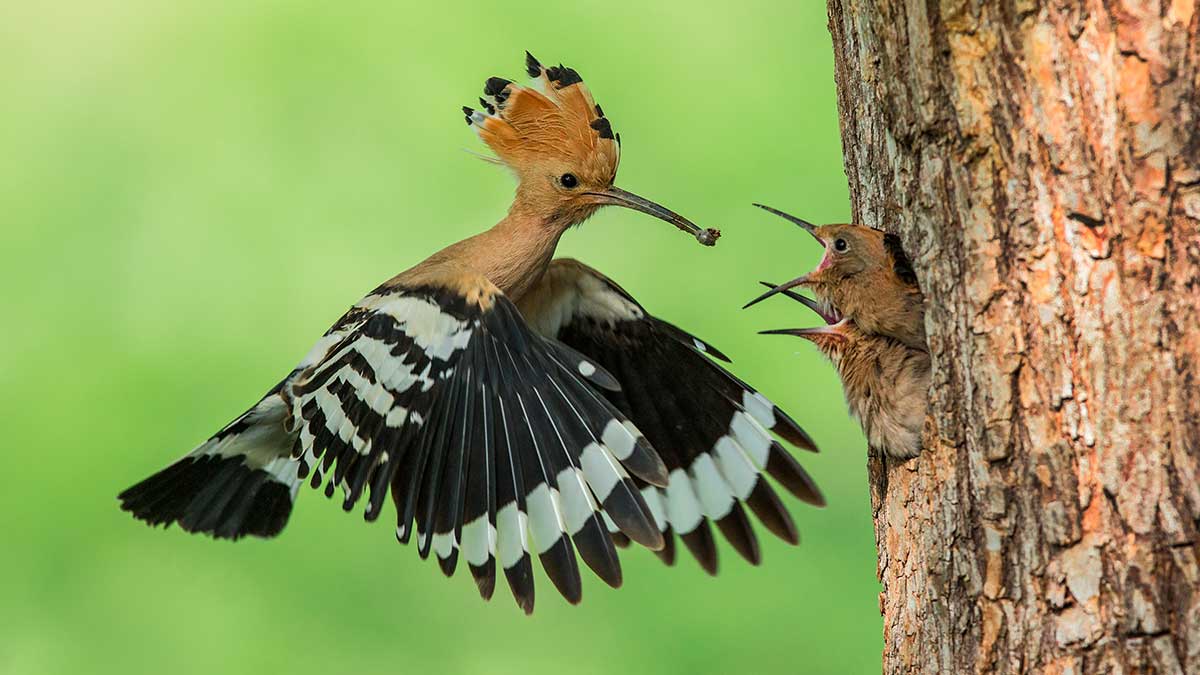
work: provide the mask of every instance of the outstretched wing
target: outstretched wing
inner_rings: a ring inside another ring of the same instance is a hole
[[[794,446],[816,451],[811,438],[791,419],[750,386],[734,377],[708,357],[729,361],[718,350],[682,330],[647,313],[628,293],[598,272],[574,260],[556,259],[537,287],[518,303],[532,328],[575,349],[615,376],[622,387],[605,392],[605,396],[644,433],[671,472],[666,487],[637,482],[666,541],[659,555],[668,565],[674,563],[674,533],[678,534],[704,569],[714,575],[717,569],[717,554],[709,521],[713,521],[736,550],[754,565],[760,561],[759,545],[742,505],[748,506],[769,530],[790,543],[799,541],[795,525],[777,495],[760,473],[765,472],[802,500],[821,507],[825,501],[809,476],[769,432],[776,432]]]
[[[331,333],[342,336],[288,388],[301,475],[331,496],[340,487],[346,511],[364,498],[366,520],[377,519],[389,488],[398,514],[397,537],[406,543],[414,531],[422,558],[433,549],[445,574],[452,575],[461,553],[485,598],[494,591],[496,562],[500,565],[519,604],[529,613],[535,602],[530,554],[538,554],[550,579],[570,602],[578,602],[582,591],[574,551],[607,583],[619,586],[622,576],[607,524],[652,549],[664,545],[651,511],[631,477],[665,486],[668,478],[663,463],[630,422],[592,387],[617,388],[616,380],[594,361],[561,344],[530,331],[513,304],[483,277],[465,275],[442,284],[382,287],[353,308]]]

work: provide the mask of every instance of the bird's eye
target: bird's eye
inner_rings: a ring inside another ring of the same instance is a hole
[[[559,179],[560,184],[565,188],[570,189],[576,187],[578,184],[578,178],[573,174],[567,173],[562,175]]]
[[[834,243],[834,247],[837,252],[845,252],[848,250],[849,246],[846,240],[841,238],[837,238]]]

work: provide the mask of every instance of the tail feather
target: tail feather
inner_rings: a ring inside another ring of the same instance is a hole
[[[178,524],[186,531],[204,533],[218,538],[235,540],[244,536],[273,537],[281,531],[289,518],[300,481],[297,472],[298,463],[290,457],[294,437],[283,428],[287,409],[282,398],[274,392],[193,451],[170,466],[122,492],[118,497],[122,508],[152,526]]]

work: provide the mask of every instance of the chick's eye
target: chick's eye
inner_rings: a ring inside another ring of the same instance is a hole
[[[846,240],[841,238],[837,238],[834,243],[834,247],[837,252],[844,252],[848,250],[849,246]]]
[[[571,189],[578,185],[578,178],[573,174],[567,173],[562,175],[559,179],[560,184],[565,188]]]

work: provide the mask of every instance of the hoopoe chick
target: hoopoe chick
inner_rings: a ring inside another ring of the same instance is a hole
[[[488,230],[449,246],[367,294],[338,319],[299,364],[253,406],[177,462],[119,494],[122,508],[152,525],[178,523],[184,530],[230,539],[276,536],[287,523],[303,480],[331,496],[340,489],[347,512],[363,501],[368,522],[378,518],[389,493],[397,514],[396,537],[405,544],[415,535],[421,557],[434,553],[444,574],[452,575],[461,556],[485,599],[492,597],[499,566],[521,608],[530,613],[534,605],[532,557],[537,556],[555,588],[572,604],[582,599],[577,556],[605,582],[618,587],[623,579],[614,543],[641,543],[671,563],[676,533],[707,570],[716,571],[716,550],[709,523],[715,523],[738,552],[757,564],[759,546],[743,507],[748,507],[769,530],[795,544],[795,524],[763,474],[770,475],[800,499],[819,505],[824,501],[811,479],[771,433],[802,449],[816,450],[808,435],[765,397],[715,364],[726,357],[704,342],[649,313],[615,282],[577,261],[552,258],[560,236],[605,205],[620,205],[653,215],[712,245],[720,234],[615,186],[620,140],[576,71],[562,66],[546,68],[527,54],[530,86],[489,78],[481,110],[465,109],[467,121],[519,182],[509,214]]]
[[[813,342],[830,360],[838,371],[850,413],[858,420],[871,448],[894,458],[909,459],[920,454],[922,429],[926,413],[931,366],[928,351],[909,347],[896,339],[864,333],[853,320],[832,314],[808,298],[785,291],[787,295],[813,310],[824,320],[825,325],[813,328],[770,330],[762,333],[795,335]]]
[[[924,320],[924,300],[911,264],[903,250],[898,236],[863,226],[840,224],[818,226],[767,206],[755,204],[798,225],[821,243],[826,251],[814,271],[773,288],[744,306],[749,307],[781,291],[801,286],[810,288],[825,309],[835,309],[840,316],[850,317],[862,332],[891,337],[914,349],[927,350]]]

